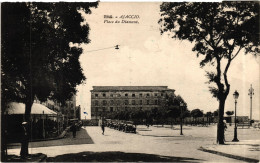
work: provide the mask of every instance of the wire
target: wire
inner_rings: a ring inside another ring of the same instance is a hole
[[[120,45],[117,45],[115,46],[104,48],[99,49],[88,51],[85,52],[91,52],[103,50],[108,49],[115,48],[119,46]]]

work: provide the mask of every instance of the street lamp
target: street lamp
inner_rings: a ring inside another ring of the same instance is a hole
[[[184,105],[181,101],[180,106],[181,113],[180,116],[180,135],[183,135],[182,130],[182,117],[183,119],[182,115],[183,117],[182,112],[182,108]]]
[[[251,100],[250,107],[250,125],[252,125],[252,97],[254,94],[254,88],[253,90],[252,85],[251,83],[251,88],[249,90],[248,96],[249,95]]]
[[[236,115],[236,108],[237,100],[239,96],[239,94],[236,90],[233,95],[233,96],[235,100],[235,124],[234,133],[234,137],[232,141],[234,142],[238,142],[239,141],[237,137],[237,126],[236,122],[237,124]]]

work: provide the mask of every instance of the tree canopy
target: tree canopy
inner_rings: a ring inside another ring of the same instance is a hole
[[[83,11],[87,14],[91,13],[90,7],[97,7],[98,2],[90,3],[68,3],[64,2],[52,3],[23,2],[21,3],[1,3],[1,23],[2,45],[1,49],[2,55],[1,75],[2,81],[2,112],[6,108],[6,104],[11,101],[21,102],[25,104],[25,112],[24,121],[29,122],[30,120],[31,108],[35,98],[44,101],[51,99],[60,102],[64,104],[66,100],[70,99],[76,92],[76,86],[82,83],[86,78],[83,73],[79,61],[79,57],[83,50],[78,46],[83,43],[89,43],[88,35],[90,29],[82,17],[79,11]],[[28,134],[24,134],[24,136],[21,147],[21,155],[23,158],[28,155]],[[25,132],[30,129],[26,125]]]
[[[199,117],[203,117],[203,111],[199,109],[193,109],[191,112],[192,117],[196,118]]]
[[[163,3],[160,7],[161,11],[161,18],[159,22],[161,25],[161,33],[166,33],[171,34],[172,38],[176,38],[182,40],[187,40],[193,43],[192,51],[196,52],[198,56],[202,56],[203,59],[200,62],[200,66],[203,67],[207,65],[214,67],[216,71],[207,71],[206,76],[209,78],[208,83],[215,84],[208,87],[213,96],[216,97],[219,102],[219,118],[217,140],[220,144],[224,144],[224,129],[223,118],[225,105],[225,101],[230,91],[230,85],[227,74],[232,61],[240,54],[241,50],[244,50],[244,54],[250,53],[256,56],[259,56],[259,2],[232,2],[210,3],[197,2],[171,3]]]
[[[2,3],[1,7],[2,17],[2,67],[2,98],[4,102],[13,101],[19,101],[25,103],[31,102],[36,96],[39,100],[44,101],[48,98],[54,99],[63,103],[73,95],[76,91],[76,86],[86,79],[82,72],[79,61],[79,57],[83,50],[74,44],[88,43],[91,41],[88,39],[89,27],[84,21],[79,12],[81,10],[88,14],[91,13],[90,7],[96,7],[97,3],[33,3]]]
[[[169,32],[173,34],[172,38],[177,38],[183,40],[187,40],[195,43],[195,44],[192,50],[197,52],[198,57],[200,55],[206,56],[199,62],[202,67],[209,63],[217,66],[217,72],[208,72],[209,82],[213,82],[217,84],[218,88],[210,87],[210,91],[212,92],[214,97],[220,98],[223,94],[219,94],[220,91],[229,94],[229,84],[227,78],[227,72],[231,62],[239,53],[243,48],[245,53],[251,53],[255,55],[259,55],[259,2],[223,2],[221,3],[163,3],[161,6],[162,18],[158,21],[162,25],[161,32]],[[222,74],[220,64],[221,60],[228,60]],[[220,81],[225,80],[225,85]]]
[[[226,113],[229,117],[230,116],[234,114],[234,111],[226,111]]]

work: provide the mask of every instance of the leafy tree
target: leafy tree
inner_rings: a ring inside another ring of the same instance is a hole
[[[213,114],[215,117],[219,116],[219,110],[218,109],[214,111]]]
[[[202,111],[199,109],[194,109],[191,111],[191,115],[195,120],[199,117],[203,117],[203,111]]]
[[[213,113],[211,112],[207,112],[206,115],[209,126],[210,124],[210,123],[212,116]]]
[[[135,125],[140,124],[145,117],[143,110],[133,110],[135,111],[131,111],[130,116],[130,117],[133,121]]]
[[[215,68],[215,72],[207,72],[206,76],[209,78],[209,83],[215,84],[215,86],[210,86],[209,89],[212,94],[219,102],[219,114],[217,134],[217,142],[220,144],[224,144],[224,128],[223,119],[225,104],[225,102],[230,90],[230,84],[228,81],[228,77],[227,73],[232,62],[244,48],[244,55],[249,53],[259,56],[259,2],[232,2],[210,3],[203,3],[164,3],[160,6],[161,12],[161,18],[159,22],[162,26],[161,33],[167,32],[169,33],[173,33],[173,38],[177,38],[181,40],[187,40],[194,43],[194,46],[192,50],[197,52],[197,56],[204,56],[199,65],[203,67],[207,64]]]
[[[231,115],[235,114],[234,113],[234,111],[226,111],[226,114],[229,116],[230,120],[230,127],[231,125]]]
[[[226,111],[226,113],[229,117],[230,116],[234,114],[234,111]]]
[[[187,104],[184,100],[180,95],[176,95],[178,96],[166,96],[167,103],[168,109],[168,113],[170,114],[167,114],[176,118],[181,116],[181,112],[183,113],[182,116],[187,115],[185,114],[188,110],[187,109]],[[182,103],[182,107],[181,105]]]
[[[98,3],[37,3],[33,2],[31,3],[2,3],[1,8],[1,12],[2,20],[1,24],[2,30],[2,69],[1,73],[2,81],[2,109],[5,109],[6,104],[11,101],[18,101],[25,104],[25,112],[24,121],[29,122],[30,118],[31,109],[33,102],[36,97],[41,101],[45,101],[47,98],[55,100],[62,103],[71,98],[76,92],[76,86],[80,84],[86,79],[82,72],[82,69],[79,62],[79,57],[83,50],[78,45],[91,42],[88,38],[89,28],[82,17],[79,11],[83,11],[87,14],[91,13],[90,7],[96,7]],[[22,143],[21,150],[21,157],[28,155],[28,140]]]

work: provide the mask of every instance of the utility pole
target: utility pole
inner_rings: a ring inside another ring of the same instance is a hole
[[[250,97],[250,125],[252,125],[252,97],[254,94],[254,88],[253,90],[252,85],[251,83],[251,88],[249,89],[249,93],[248,94]]]

